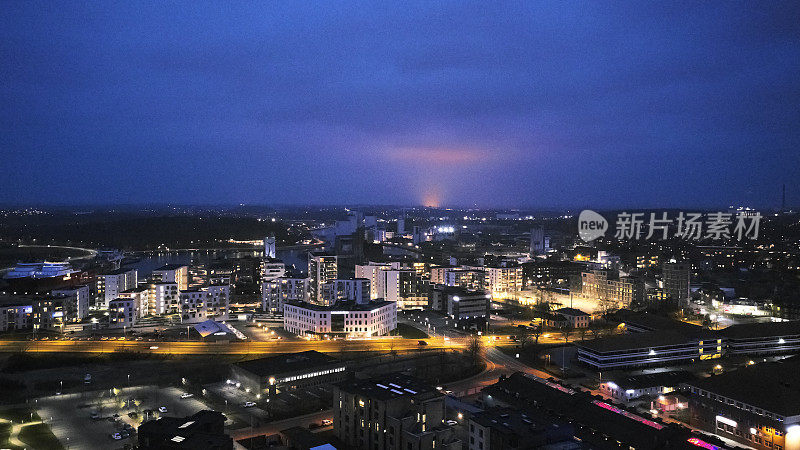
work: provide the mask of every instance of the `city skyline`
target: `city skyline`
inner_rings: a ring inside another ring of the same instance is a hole
[[[0,183],[0,204],[357,204],[508,208],[646,208],[744,206],[777,209],[785,183],[788,205],[796,205],[800,161],[797,101],[800,96],[800,25],[793,20],[799,7],[794,3],[746,4],[594,5],[418,3],[402,7],[364,8],[352,3],[333,6],[185,4],[142,6],[136,4],[68,5],[28,2],[11,4],[0,13],[0,49],[9,63],[0,68],[0,140],[6,172]]]

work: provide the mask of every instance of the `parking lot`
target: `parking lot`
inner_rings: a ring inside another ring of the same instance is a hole
[[[199,398],[180,398],[184,391],[177,388],[160,388],[153,386],[135,386],[129,388],[113,389],[76,394],[70,394],[41,398],[35,402],[37,412],[50,427],[53,433],[65,447],[72,449],[116,449],[135,442],[135,434],[129,438],[118,440],[111,439],[111,435],[124,430],[126,424],[135,429],[139,426],[148,410],[153,411],[148,417],[155,418],[166,416],[183,417],[208,408]],[[100,416],[96,419],[90,418],[95,411]],[[166,407],[166,412],[159,412],[159,407]]]
[[[312,386],[302,389],[282,391],[268,399],[265,394],[258,398],[256,393],[249,393],[231,384],[224,382],[206,386],[206,388],[225,401],[225,410],[232,414],[236,414],[244,424],[259,424],[275,418],[288,417],[311,412],[329,407],[332,397],[332,387],[328,385]],[[256,406],[244,407],[245,402],[255,402]]]

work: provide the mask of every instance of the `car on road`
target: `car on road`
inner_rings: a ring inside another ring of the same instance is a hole
[[[159,346],[153,345],[154,346],[150,346],[149,349],[152,350],[156,350],[160,347]]]
[[[459,423],[455,420],[447,420],[446,423],[447,425],[452,426],[456,425]]]
[[[114,440],[119,440],[123,439],[121,433],[117,432],[115,433],[110,434],[110,438]]]
[[[246,408],[252,407],[256,406],[256,403],[251,401],[245,401],[242,406]]]
[[[163,406],[160,406],[158,409],[159,412],[162,413],[167,413],[168,411],[167,407]]]
[[[194,394],[190,393],[184,393],[179,397],[182,399],[190,398],[194,396]]]
[[[333,421],[330,419],[323,419],[321,423],[322,423],[322,426],[329,426],[333,424]]]

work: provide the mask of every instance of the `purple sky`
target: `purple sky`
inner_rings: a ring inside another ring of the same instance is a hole
[[[351,3],[347,2],[52,2],[8,1],[0,9],[0,203],[347,203],[559,207],[677,207],[730,205],[778,206],[783,182],[791,204],[800,204],[800,10],[798,2],[418,2]]]

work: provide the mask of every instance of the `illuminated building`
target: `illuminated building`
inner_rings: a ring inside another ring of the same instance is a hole
[[[67,316],[70,322],[80,321],[88,316],[89,308],[89,300],[90,294],[88,286],[77,286],[73,287],[53,290],[50,294],[55,297],[63,297],[67,299],[65,306]]]
[[[308,278],[291,277],[285,276],[269,281],[262,282],[262,310],[273,313],[282,313],[284,302],[303,302],[307,301],[309,281]]]
[[[264,259],[272,259],[276,258],[276,241],[275,236],[264,237]]]
[[[261,260],[260,272],[261,276],[261,281],[272,281],[285,275],[286,271],[285,264],[281,260],[272,258],[266,258]]]
[[[370,302],[370,280],[365,278],[352,278],[350,279],[338,279],[323,285],[323,303],[327,305],[332,305],[338,302],[354,302],[360,304],[365,304]]]
[[[781,362],[771,363],[761,363],[688,383],[691,425],[757,449],[786,450],[800,450],[800,385],[796,382],[800,364],[796,357]]]
[[[153,271],[150,276],[151,281],[163,283],[176,283],[179,290],[183,291],[188,289],[188,266],[180,264],[167,264]]]
[[[132,299],[118,298],[109,302],[108,311],[109,309],[109,326],[114,328],[131,327],[136,323],[137,315],[134,303]]]
[[[202,410],[190,416],[181,418],[173,417],[163,417],[145,422],[140,425],[137,431],[138,448],[142,450],[193,450],[197,449],[212,450],[233,450],[234,446],[233,439],[224,432],[226,417],[220,412],[208,410]]]
[[[610,310],[629,307],[633,298],[633,281],[624,277],[614,277],[610,271],[606,270],[594,270],[586,272],[581,272],[580,294],[584,299],[597,301],[603,310]]]
[[[98,275],[96,283],[96,292],[97,296],[95,302],[96,305],[106,307],[111,300],[118,298],[120,293],[137,287],[138,281],[138,272],[134,269],[121,269],[105,274]]]
[[[175,314],[179,312],[180,298],[180,292],[178,288],[178,284],[174,282],[157,282],[149,284],[147,301],[146,306],[146,311],[141,315],[152,315]]]
[[[503,299],[515,297],[522,288],[523,284],[522,275],[522,267],[517,265],[504,263],[498,266],[487,266],[485,269],[486,280],[485,285],[490,292],[493,299]]]
[[[379,283],[382,289],[379,294],[384,300],[396,303],[398,309],[404,310],[411,309],[422,309],[428,304],[428,288],[429,284],[428,280],[422,279],[414,269],[392,269],[380,271],[379,275],[380,279]]]
[[[231,366],[231,383],[238,383],[238,387],[243,390],[249,390],[251,394],[268,394],[273,395],[280,391],[297,389],[304,387],[338,382],[344,380],[347,375],[347,367],[346,363],[323,353],[311,350],[303,352],[279,355],[236,363]]]
[[[613,375],[609,378],[604,377],[599,387],[600,392],[612,397],[613,399],[625,402],[644,396],[649,396],[656,397],[660,395],[670,393],[679,388],[682,383],[695,379],[694,375],[690,372],[686,371],[673,371],[671,372],[658,372],[649,374],[635,375]]]
[[[431,386],[415,378],[398,374],[392,374],[368,379],[347,381],[335,385],[333,393],[334,413],[334,434],[350,448],[356,448],[364,450],[415,449],[443,449],[450,450],[461,449],[461,441],[455,438],[453,431],[443,423],[445,415],[444,396]]]
[[[468,450],[486,450],[548,448],[549,443],[554,448],[576,449],[575,443],[573,436],[575,430],[573,426],[567,422],[551,417],[533,408],[518,409],[494,407],[474,414],[468,419]],[[564,443],[563,447],[557,444]]]
[[[395,302],[377,301],[365,304],[345,303],[341,302],[330,306],[320,305],[303,302],[299,303],[292,303],[288,302],[284,304],[284,329],[290,332],[301,335],[323,335],[327,334],[354,337],[365,337],[386,335],[397,327],[397,306]]]
[[[381,271],[391,269],[392,267],[391,263],[380,263],[370,262],[365,265],[355,265],[355,277],[358,278],[368,279],[370,282],[370,298],[373,299],[382,298],[383,294]]]
[[[486,279],[486,275],[485,270],[460,268],[447,270],[445,273],[444,285],[450,286],[461,287],[472,290],[484,290]]]
[[[33,327],[33,299],[18,297],[10,297],[0,296],[0,332],[30,329]]]
[[[317,253],[309,253],[308,260],[309,286],[309,301],[313,303],[324,304],[322,293],[322,286],[326,283],[333,282],[338,276],[338,263],[337,256],[333,255]]]

